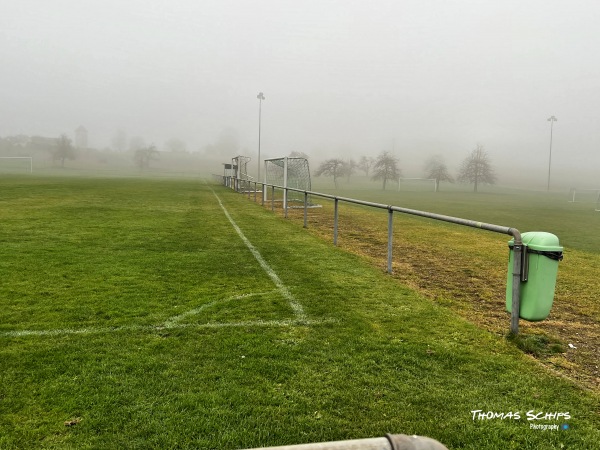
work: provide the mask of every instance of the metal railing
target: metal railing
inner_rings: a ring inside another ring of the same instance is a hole
[[[388,214],[387,270],[388,273],[392,273],[393,233],[393,216],[394,212],[412,215],[480,229],[512,236],[514,240],[513,250],[514,254],[512,273],[513,280],[512,289],[510,333],[517,335],[519,330],[520,292],[521,281],[525,281],[523,270],[523,245],[521,234],[516,228],[502,226],[471,220],[412,209],[338,196],[322,193],[297,189],[269,184],[236,179],[232,180],[226,179],[231,177],[224,177],[223,184],[239,192],[244,191],[250,199],[250,194],[254,191],[254,201],[256,202],[257,193],[261,192],[263,207],[268,200],[267,187],[271,189],[271,210],[274,210],[275,196],[275,189],[281,190],[287,199],[287,192],[292,191],[304,194],[304,228],[308,227],[307,219],[308,201],[308,196],[320,197],[334,201],[334,219],[333,242],[337,247],[338,235],[338,213],[339,201],[343,202],[387,210]],[[283,201],[284,217],[288,218],[288,202]]]

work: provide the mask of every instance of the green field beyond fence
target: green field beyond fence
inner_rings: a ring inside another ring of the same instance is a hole
[[[238,448],[384,436],[388,433],[420,434],[437,439],[452,449],[583,449],[600,448],[598,395],[548,372],[501,336],[484,330],[403,285],[361,257],[352,254],[230,190],[197,180],[48,178],[32,176],[4,176],[0,186],[0,449],[74,448]]]
[[[481,186],[478,193],[474,193],[469,185],[442,184],[440,192],[418,190],[411,187],[398,191],[397,185],[393,185],[385,191],[381,190],[380,184],[369,181],[362,177],[355,177],[352,183],[341,183],[339,189],[333,189],[328,180],[320,179],[313,183],[313,190],[331,194],[454,216],[500,225],[514,227],[522,232],[533,231],[544,231],[556,234],[561,240],[561,244],[572,248],[600,254],[600,212],[596,210],[596,200],[597,194],[581,197],[581,201],[571,202],[572,195],[567,191],[538,192],[527,190],[493,186]]]

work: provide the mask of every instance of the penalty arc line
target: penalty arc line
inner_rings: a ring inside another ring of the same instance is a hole
[[[218,196],[213,189],[209,187],[219,204],[225,215],[239,236],[248,248],[263,269],[274,283],[284,298],[286,298],[290,306],[294,312],[298,320],[305,320],[305,314],[303,308],[292,295],[275,272],[263,258],[259,252],[246,237],[242,231],[232,218]]]

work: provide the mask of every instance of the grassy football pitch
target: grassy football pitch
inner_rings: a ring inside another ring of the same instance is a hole
[[[599,441],[598,395],[548,372],[506,340],[463,319],[457,313],[413,291],[368,262],[227,189],[197,180],[7,176],[0,181],[0,448],[239,448],[383,436],[387,433],[419,434],[436,438],[450,448],[593,448]],[[551,424],[567,429],[547,430],[535,426]],[[477,412],[496,414],[496,418],[480,419]]]

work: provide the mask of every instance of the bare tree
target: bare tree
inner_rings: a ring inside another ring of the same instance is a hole
[[[383,180],[383,190],[386,189],[387,180],[398,181],[401,174],[401,172],[398,166],[398,160],[388,152],[382,152],[377,158],[373,166],[373,173],[372,180]]]
[[[64,168],[64,164],[66,159],[72,160],[75,159],[75,150],[72,144],[72,140],[63,133],[56,141],[56,146],[53,152],[53,160],[62,162],[60,166]]]
[[[365,156],[362,156],[358,163],[357,167],[361,170],[365,172],[365,174],[368,178],[369,172],[371,168],[375,162],[374,158]]]
[[[324,175],[333,177],[334,182],[336,189],[338,186],[338,178],[344,175],[344,161],[336,158],[327,160],[320,164],[320,165],[315,172],[315,176],[319,176]]]
[[[451,183],[455,183],[453,178],[448,171],[447,167],[443,159],[440,155],[435,155],[428,160],[425,165],[426,177],[435,179],[435,192],[439,191],[439,186],[441,181],[447,181]]]
[[[150,161],[158,159],[158,152],[155,146],[153,144],[149,146],[137,149],[134,154],[134,160],[137,166],[142,170],[149,167]]]
[[[463,162],[460,169],[458,179],[460,181],[465,181],[474,184],[474,192],[477,192],[478,186],[479,183],[495,184],[496,178],[489,157],[482,144],[477,144],[476,148],[471,153]]]

